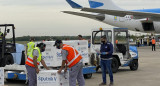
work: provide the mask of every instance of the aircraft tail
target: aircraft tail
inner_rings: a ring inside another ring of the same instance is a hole
[[[111,0],[89,0],[90,7],[92,8],[105,9],[118,10],[123,10],[123,9],[119,7]]]
[[[78,4],[71,0],[66,0],[71,7],[74,8],[82,8],[82,6]]]

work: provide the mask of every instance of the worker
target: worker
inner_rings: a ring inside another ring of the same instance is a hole
[[[116,44],[118,44],[118,40],[116,40]]]
[[[40,43],[36,45],[38,46],[34,48],[31,52],[28,58],[27,59],[26,63],[26,67],[28,74],[27,72],[29,82],[29,86],[37,86],[37,74],[38,74],[40,70],[39,70],[38,66],[40,63],[41,61],[41,63],[44,67],[44,69],[45,67],[48,71],[49,69],[46,65],[43,59],[42,58],[42,54],[41,53],[45,51],[45,49],[46,45],[44,43]]]
[[[152,52],[153,50],[156,51],[155,48],[156,41],[154,37],[153,36],[152,43]]]
[[[136,41],[138,48],[140,45],[140,41],[138,37]]]
[[[160,37],[158,37],[159,43],[159,49],[160,47]]]
[[[31,38],[29,43],[27,43],[26,51],[27,53],[27,58],[30,54],[31,56],[31,52],[35,47],[34,38]]]
[[[88,48],[90,48],[91,44],[91,40],[89,38],[88,43]]]
[[[86,40],[81,36],[83,35],[78,35],[78,39],[81,40]]]
[[[0,42],[2,42],[3,37],[3,33],[1,32],[1,28],[0,31]]]
[[[82,57],[78,52],[76,49],[69,45],[63,44],[61,40],[56,40],[55,44],[54,47],[55,45],[58,49],[62,49],[62,64],[59,70],[58,69],[58,73],[62,73],[61,72],[63,69],[65,65],[65,72],[67,71],[67,67],[69,67],[69,86],[76,86],[76,79],[78,82],[79,86],[85,86],[85,82],[83,74],[83,70],[82,72],[83,68]]]
[[[102,43],[100,49],[100,54],[99,52],[101,59],[100,64],[102,72],[102,76],[103,82],[99,84],[99,86],[106,85],[107,84],[106,77],[106,69],[108,71],[110,79],[110,83],[109,86],[113,86],[113,75],[111,66],[112,60],[113,47],[112,43],[108,42],[106,36],[105,35],[101,37],[101,41]]]
[[[153,45],[152,44],[152,37],[150,35],[149,40],[149,46]]]

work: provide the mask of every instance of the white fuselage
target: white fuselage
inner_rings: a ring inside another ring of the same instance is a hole
[[[138,19],[133,19],[132,16],[128,15],[127,15],[124,17],[115,16],[109,15],[105,15],[105,19],[103,21],[104,23],[109,24],[113,26],[124,28],[128,28],[129,30],[143,32],[151,32],[160,33],[160,22],[152,21],[153,23],[154,30],[152,31],[145,31],[142,24],[142,21],[149,22],[151,22],[149,20],[145,19],[142,20]]]

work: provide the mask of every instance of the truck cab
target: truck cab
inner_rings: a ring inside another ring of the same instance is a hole
[[[102,36],[106,36],[108,42],[111,42],[113,45],[113,52],[114,50],[112,57],[113,58],[112,61],[112,70],[113,72],[117,72],[120,65],[121,67],[130,66],[130,69],[133,70],[137,70],[138,68],[138,52],[136,47],[134,46],[129,46],[129,38],[128,29],[126,28],[114,28],[108,29],[110,28],[103,29],[105,28],[100,28],[98,29],[94,29],[92,30],[91,41],[91,49],[90,47],[91,53],[91,62],[92,64],[97,66],[97,72],[100,67],[100,56],[96,54],[97,52],[95,51],[100,51],[101,42],[101,38]]]
[[[15,36],[14,28],[15,30],[14,24],[1,24],[0,26],[1,30],[1,34],[0,47],[0,67],[4,67],[7,63],[7,65],[15,63],[14,62],[13,57],[11,53],[17,52],[16,51]],[[12,37],[9,39],[7,39],[8,36]]]
[[[16,63],[19,64],[24,65],[25,61],[25,57],[24,50],[25,52],[24,45],[16,43],[15,40],[15,28],[14,24],[0,24],[0,34],[1,32],[0,39],[0,67],[5,67],[7,65],[11,65]]]

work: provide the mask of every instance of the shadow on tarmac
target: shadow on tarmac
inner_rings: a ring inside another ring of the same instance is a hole
[[[127,72],[134,72],[132,70],[128,69],[117,69],[119,70],[115,73]],[[95,73],[100,73],[101,74],[102,73],[101,69],[98,69],[100,70]],[[107,73],[108,73],[108,72],[107,71]]]
[[[6,86],[22,86],[23,83],[23,86],[28,86],[24,83],[27,81],[23,80],[6,80],[5,83]],[[20,85],[17,85],[18,84]]]

